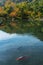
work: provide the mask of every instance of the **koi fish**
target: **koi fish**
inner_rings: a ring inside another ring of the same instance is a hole
[[[21,60],[25,60],[29,57],[23,56],[19,56],[21,57],[16,58],[17,61]]]

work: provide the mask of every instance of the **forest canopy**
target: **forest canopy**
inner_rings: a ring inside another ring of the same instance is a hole
[[[43,32],[43,0],[31,0],[31,1],[30,0],[13,0],[12,2],[11,0],[6,0],[3,4],[3,5],[0,5],[0,28],[1,30],[5,30],[5,31],[10,32],[11,31],[11,32],[15,32],[16,31],[16,32],[19,32],[19,31],[24,31],[24,32],[28,31],[29,32],[28,29],[30,29],[30,27],[35,27],[35,28],[38,28],[39,31]],[[10,29],[12,29],[10,30]],[[19,1],[19,2],[18,2]],[[21,1],[21,2],[20,1]],[[37,27],[38,26],[38,27]],[[40,27],[40,28],[39,27]],[[35,30],[35,29],[34,29]],[[12,31],[11,30],[12,30]]]
[[[43,0],[34,0],[36,1],[33,0],[32,2],[28,2],[27,0],[22,2],[16,3],[10,0],[6,0],[4,3],[4,6],[0,6],[0,17],[2,17],[6,19],[7,18],[11,18],[9,17],[14,18],[23,18],[21,19],[26,18],[32,20],[38,20],[43,17]]]

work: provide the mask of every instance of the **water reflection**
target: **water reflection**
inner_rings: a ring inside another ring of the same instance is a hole
[[[1,32],[0,35],[1,36],[0,39],[0,65],[43,65],[43,41],[41,41],[38,39],[37,38],[37,37],[32,36],[34,35],[28,34],[9,34],[2,31],[0,31]],[[20,56],[28,56],[29,58],[24,61],[19,61],[21,62],[16,61],[16,58]]]

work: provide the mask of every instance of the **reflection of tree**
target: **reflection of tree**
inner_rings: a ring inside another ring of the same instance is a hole
[[[43,33],[43,23],[40,21],[40,18],[42,18],[43,17],[43,7],[42,7],[43,3],[42,0],[33,0],[34,2],[29,3],[27,1],[29,1],[29,0],[15,0],[17,3],[18,1],[25,1],[25,2],[21,2],[17,4],[13,2],[12,2],[12,0],[8,0],[5,2],[3,7],[0,7],[0,29],[1,29],[7,32],[13,33],[12,32],[16,32],[16,33],[29,33],[30,32],[30,33],[34,33],[34,35],[36,35],[39,38],[41,39],[42,38],[43,39],[42,37],[42,33]],[[26,21],[29,20],[29,21]],[[20,20],[18,21],[18,20]],[[13,0],[14,1],[14,0]],[[16,20],[16,21],[15,20]],[[4,26],[3,26],[4,25]]]
[[[16,22],[17,21],[11,23],[10,21],[10,23],[8,22],[6,23],[9,23],[5,25],[7,26],[1,26],[0,29],[1,29],[7,32],[12,33],[18,33],[22,34],[26,33],[30,33],[34,35],[38,38],[43,41],[43,22],[42,24],[38,26],[33,22],[32,23],[28,21],[18,21]],[[34,23],[34,24],[33,25],[33,23]]]
[[[34,34],[36,37],[42,41],[43,41],[43,33],[41,32],[35,32]]]

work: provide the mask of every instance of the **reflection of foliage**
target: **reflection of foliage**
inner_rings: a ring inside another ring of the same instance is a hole
[[[4,6],[0,6],[0,29],[2,29],[2,30],[6,30],[7,32],[18,32],[18,33],[21,32],[21,33],[24,33],[24,32],[34,32],[37,31],[37,34],[39,30],[42,33],[43,32],[43,0],[35,0],[31,2],[27,2],[26,0],[22,2],[19,2],[19,3],[15,3],[9,0],[4,3]],[[1,28],[1,25],[4,24]],[[40,18],[42,21],[40,21]],[[42,19],[41,18],[42,18]],[[11,31],[12,30],[12,31]]]

